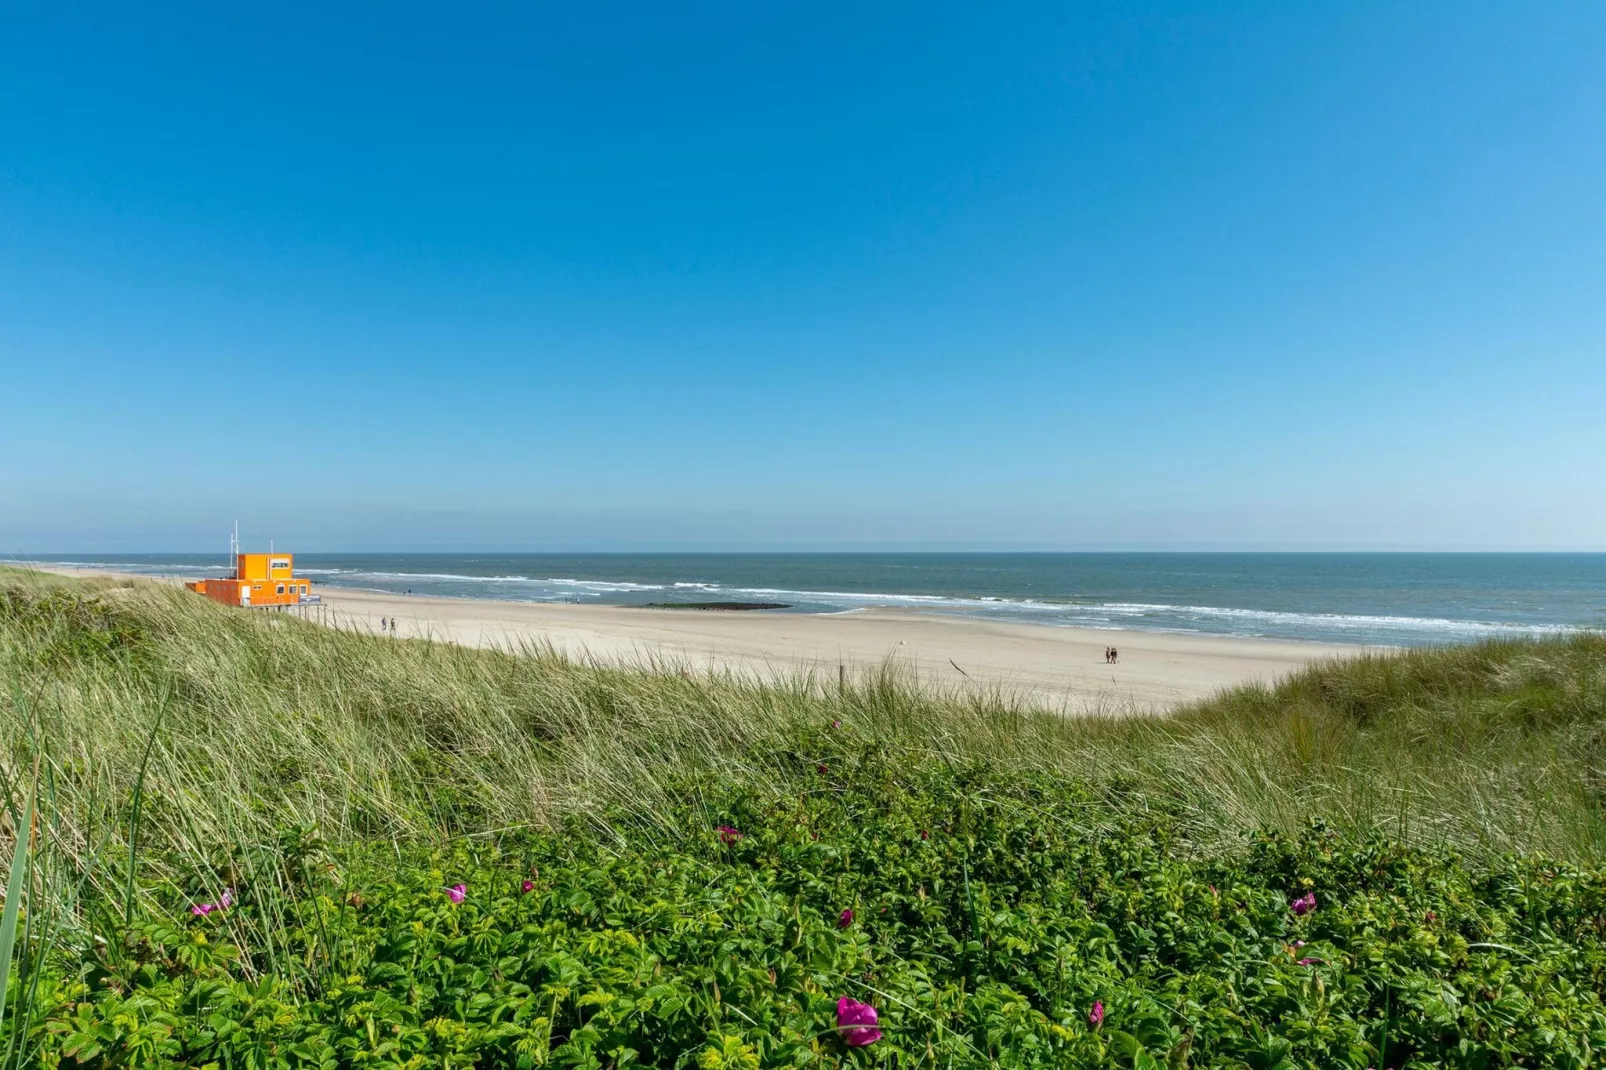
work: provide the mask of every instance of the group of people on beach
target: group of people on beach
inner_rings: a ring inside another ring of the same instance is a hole
[[[391,634],[396,634],[397,628],[397,620],[394,618],[389,618],[381,617],[381,634],[388,632]]]
[[[1107,646],[1105,652],[1105,664],[1114,664],[1118,663],[1118,652],[1116,648]]]

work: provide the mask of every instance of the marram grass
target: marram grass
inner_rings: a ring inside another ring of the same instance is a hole
[[[1316,666],[1274,687],[1239,688],[1168,716],[1062,717],[1009,697],[927,688],[894,665],[854,679],[708,677],[669,663],[626,669],[577,663],[540,648],[489,651],[335,631],[293,618],[233,611],[157,584],[73,581],[0,571],[0,693],[8,838],[32,827],[37,844],[2,917],[20,917],[0,1036],[4,1066],[1073,1065],[1441,1065],[1594,1065],[1606,1043],[1602,796],[1606,772],[1606,640],[1592,636],[1368,656]],[[835,1031],[834,1006],[877,1006],[884,1036],[861,1048]],[[1308,917],[1288,905],[1308,893],[1321,903]]]
[[[1535,852],[1593,862],[1606,850],[1606,638],[1595,636],[1365,655],[1313,667],[1274,687],[1239,687],[1169,716],[1064,717],[1005,695],[930,688],[892,664],[837,689],[835,679],[686,675],[673,663],[626,669],[576,663],[539,647],[492,651],[339,632],[285,616],[233,611],[151,583],[85,583],[0,571],[0,713],[9,741],[7,781],[15,781],[40,739],[74,850],[127,835],[130,806],[141,805],[141,836],[152,846],[184,845],[204,829],[253,834],[287,824],[315,827],[329,840],[429,840],[549,824],[559,815],[585,815],[600,823],[623,804],[631,821],[652,825],[664,781],[704,771],[786,788],[773,754],[799,727],[845,718],[901,754],[1052,773],[1138,807],[1163,798],[1201,849],[1251,829],[1297,829],[1315,816],[1341,831],[1379,830],[1411,842],[1450,844],[1477,856]]]

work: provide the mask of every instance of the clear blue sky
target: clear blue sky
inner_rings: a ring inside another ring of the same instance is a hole
[[[558,5],[463,9],[439,5],[109,6],[34,3],[0,15],[0,552],[216,548],[234,519],[254,538],[307,549],[934,546],[1077,548],[1606,547],[1606,5],[1591,3]]]

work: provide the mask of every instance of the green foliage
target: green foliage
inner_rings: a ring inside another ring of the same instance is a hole
[[[106,600],[77,591],[53,589],[37,592],[18,587],[0,587],[0,623],[13,641],[13,652],[26,655],[34,667],[64,669],[84,661],[97,662],[129,657],[141,648],[146,635],[135,619]]]
[[[337,865],[304,868],[280,935],[297,972],[268,973],[257,948],[233,942],[263,908],[252,885],[238,887],[234,907],[203,918],[184,914],[186,899],[169,904],[184,923],[141,922],[91,957],[62,957],[29,1041],[43,1066],[703,1066],[912,1065],[967,1067],[1146,1066],[1593,1066],[1605,1052],[1606,880],[1599,873],[1521,859],[1475,874],[1450,854],[1346,838],[1314,826],[1298,836],[1258,835],[1227,856],[1199,857],[1177,841],[1166,815],[1090,825],[1103,803],[1055,779],[932,762],[901,769],[850,727],[797,740],[827,772],[812,791],[781,797],[717,779],[685,784],[671,817],[686,824],[693,848],[642,837],[604,842],[578,828],[402,852],[371,845],[341,851]],[[878,1007],[885,1039],[856,1053],[836,1039],[834,1006],[843,994]],[[1298,917],[1289,901],[1314,892],[1318,909]],[[710,817],[745,833],[725,844]],[[1095,1000],[1107,1009],[1097,1028],[1088,1019]],[[446,890],[467,884],[461,905]]]
[[[1276,686],[1237,689],[1169,718],[1074,719],[1030,712],[1005,696],[925,691],[891,670],[848,683],[685,676],[672,664],[632,671],[566,661],[542,650],[492,651],[379,639],[225,609],[176,592],[18,576],[0,594],[0,718],[13,838],[31,796],[47,832],[8,907],[19,918],[0,1040],[9,1067],[613,1066],[1232,1067],[1598,1066],[1606,1046],[1606,899],[1600,785],[1606,782],[1606,640],[1592,637],[1365,657],[1316,667]],[[875,1005],[886,1036],[866,1049],[846,1048],[833,1018],[842,995]],[[1289,903],[1309,892],[1318,909],[1298,916]]]
[[[0,1023],[6,1010],[5,996],[9,985],[10,967],[13,957],[17,925],[23,900],[27,892],[29,841],[33,830],[37,785],[30,785],[20,817],[14,824],[14,844],[5,893],[4,907],[0,912],[0,964],[4,964],[5,972],[0,974]]]

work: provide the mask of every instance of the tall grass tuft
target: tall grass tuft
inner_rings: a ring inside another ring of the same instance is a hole
[[[6,886],[4,907],[0,914],[0,1025],[4,1020],[9,984],[13,963],[20,909],[27,890],[38,771],[36,762],[33,782],[28,785],[21,811],[17,816],[14,831],[15,838]]]
[[[1317,817],[1340,831],[1382,830],[1405,841],[1453,845],[1474,858],[1528,851],[1593,862],[1606,854],[1606,639],[1593,635],[1364,656],[1317,665],[1273,686],[1237,687],[1165,717],[1064,717],[1005,694],[923,687],[893,665],[839,682],[802,674],[759,681],[733,674],[691,674],[662,661],[628,669],[565,659],[537,643],[495,651],[334,631],[299,619],[233,611],[180,591],[132,581],[72,581],[13,570],[0,573],[0,705],[9,781],[31,754],[57,784],[58,853],[132,920],[140,887],[171,900],[207,893],[244,866],[269,871],[286,829],[332,842],[436,842],[581,818],[604,835],[621,821],[667,839],[683,833],[663,820],[668,788],[704,774],[744,780],[780,795],[794,788],[793,742],[799,727],[847,719],[894,754],[1041,772],[1081,783],[1130,808],[1164,801],[1198,851],[1238,841],[1248,829],[1294,829]],[[102,842],[119,848],[89,865]]]

